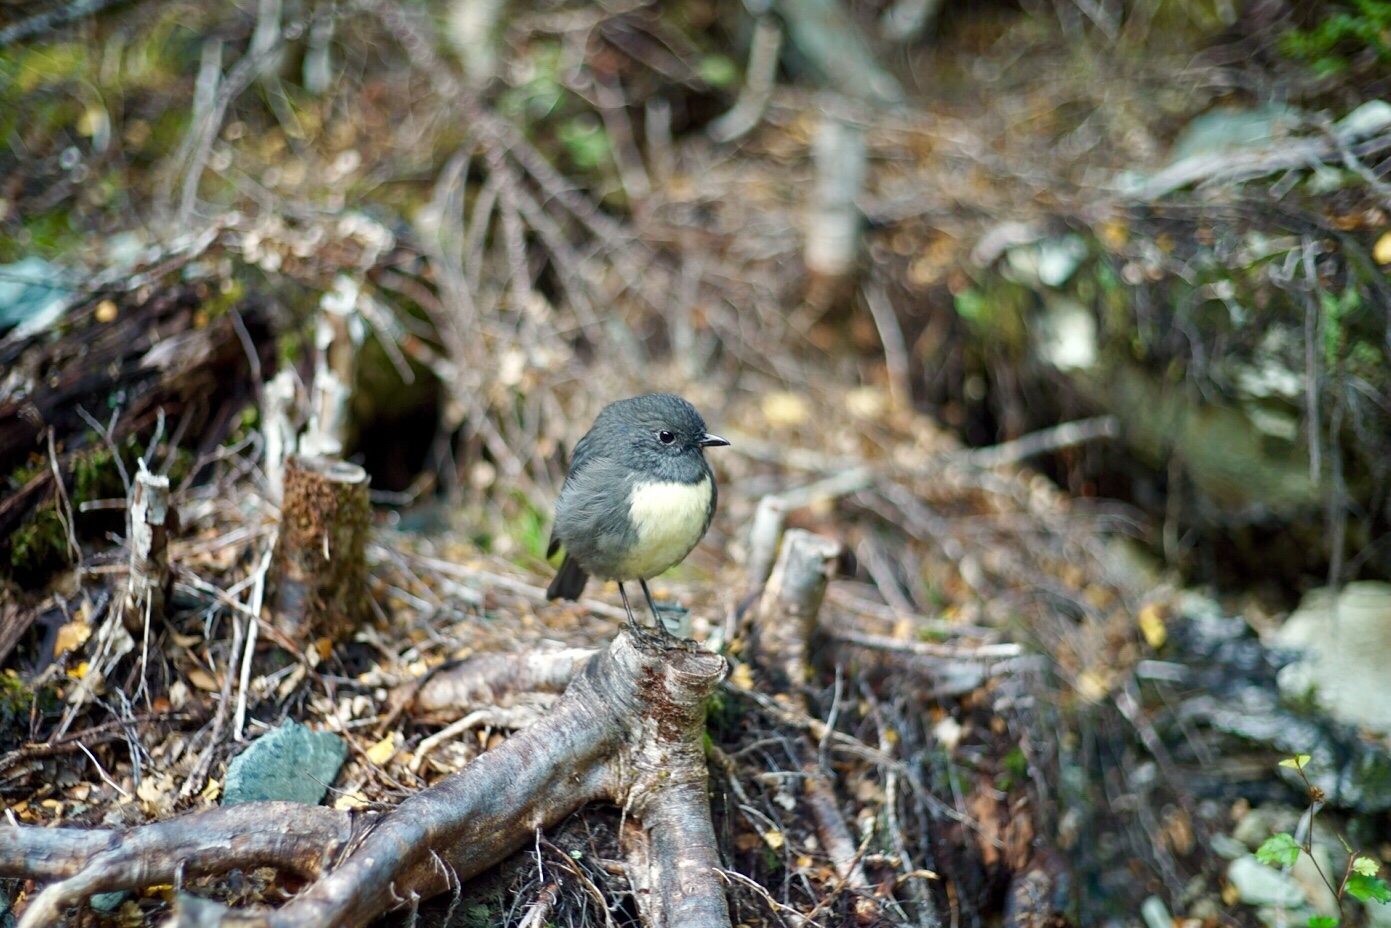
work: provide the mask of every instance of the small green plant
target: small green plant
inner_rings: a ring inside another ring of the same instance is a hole
[[[1323,790],[1310,782],[1305,771],[1311,755],[1299,754],[1281,761],[1279,766],[1295,770],[1307,789],[1310,803],[1308,829],[1302,845],[1289,833],[1275,834],[1264,842],[1256,852],[1256,859],[1270,866],[1280,868],[1292,867],[1302,851],[1309,856],[1321,878],[1340,902],[1348,896],[1363,902],[1391,903],[1391,887],[1379,876],[1381,865],[1377,860],[1353,850],[1342,836],[1338,836],[1349,856],[1342,878],[1337,887],[1319,865],[1312,852],[1312,843],[1315,817],[1325,798]],[[1335,916],[1311,916],[1307,921],[1308,928],[1335,928],[1341,923]]]
[[[1349,56],[1363,49],[1369,50],[1379,64],[1391,63],[1391,3],[1386,0],[1349,0],[1348,5],[1329,13],[1310,29],[1294,29],[1282,36],[1280,49],[1290,57],[1307,62],[1319,77],[1335,76],[1346,73],[1350,66]]]

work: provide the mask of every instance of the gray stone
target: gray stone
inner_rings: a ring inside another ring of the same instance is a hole
[[[1140,914],[1147,928],[1173,928],[1173,919],[1163,900],[1156,896],[1150,896],[1143,901],[1140,908]]]
[[[282,800],[312,804],[319,804],[347,756],[347,744],[334,733],[314,731],[302,724],[289,722],[257,739],[247,750],[233,759],[228,768],[222,804],[229,805],[253,801]]]
[[[1314,857],[1304,853],[1300,854],[1290,871],[1290,875],[1301,887],[1307,904],[1319,915],[1334,916],[1339,915],[1339,907],[1336,895],[1329,887],[1320,873],[1330,875],[1335,879],[1338,875],[1333,868],[1332,863],[1326,850],[1315,844],[1312,848]]]
[[[1337,123],[1336,129],[1341,137],[1348,141],[1370,137],[1391,125],[1391,104],[1383,100],[1371,100],[1359,106]]]
[[[1347,584],[1336,599],[1326,588],[1309,592],[1275,636],[1275,644],[1301,652],[1302,659],[1281,670],[1278,681],[1285,697],[1298,699],[1312,692],[1317,702],[1336,720],[1391,735],[1391,660],[1391,584],[1367,581]]]
[[[1302,888],[1291,876],[1260,862],[1251,854],[1232,861],[1228,868],[1227,877],[1237,890],[1241,902],[1250,905],[1271,905],[1291,908],[1303,905],[1305,898]]]
[[[1211,836],[1210,847],[1218,856],[1228,860],[1233,860],[1249,853],[1250,848],[1241,841],[1231,836],[1220,833],[1216,833]]]
[[[1305,928],[1313,914],[1312,910],[1304,907],[1296,907],[1292,908],[1263,906],[1256,909],[1256,915],[1260,922],[1270,928]]]
[[[68,279],[67,271],[40,258],[30,256],[12,264],[0,265],[0,333],[13,327],[15,339],[47,330],[71,304],[73,290],[67,285]]]
[[[108,915],[114,914],[124,901],[134,895],[128,890],[120,890],[112,892],[93,894],[89,900],[89,906],[95,911]]]
[[[1367,928],[1391,928],[1391,905],[1379,903],[1374,901],[1369,901],[1362,904],[1366,914],[1366,922]]]
[[[1297,111],[1279,104],[1270,104],[1251,109],[1219,108],[1193,118],[1178,136],[1171,149],[1171,164],[1187,158],[1235,150],[1267,147],[1299,125],[1301,118]]]

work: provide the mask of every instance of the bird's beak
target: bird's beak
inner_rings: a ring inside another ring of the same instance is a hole
[[[701,448],[714,447],[729,446],[730,442],[723,438],[707,433],[702,434],[697,443]]]

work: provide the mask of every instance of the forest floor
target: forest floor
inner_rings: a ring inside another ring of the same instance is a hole
[[[1102,498],[1089,449],[1116,438],[1116,422],[1100,416],[1054,430],[1062,405],[1009,378],[1008,356],[974,367],[960,339],[962,295],[980,287],[992,241],[1028,226],[1085,230],[1120,253],[1136,247],[1124,178],[1157,173],[1186,121],[1218,104],[1264,97],[1265,58],[1199,15],[1110,35],[1097,23],[1001,8],[949,13],[935,42],[895,53],[909,106],[854,113],[868,143],[867,244],[852,296],[818,296],[799,259],[824,94],[782,86],[748,137],[717,145],[702,130],[736,90],[709,78],[714,42],[728,38],[712,4],[685,9],[694,40],[648,7],[551,11],[519,17],[505,29],[501,93],[468,91],[415,14],[363,0],[336,24],[344,76],[317,94],[259,68],[254,16],[178,3],[137,3],[5,51],[6,101],[20,104],[0,195],[0,261],[33,254],[88,271],[57,330],[0,335],[0,519],[9,563],[0,620],[0,795],[10,824],[126,828],[220,805],[234,756],[291,719],[339,737],[347,752],[325,802],[337,810],[382,810],[445,779],[537,719],[555,693],[521,705],[451,704],[428,687],[482,655],[604,648],[622,623],[616,590],[596,584],[579,604],[546,603],[544,547],[567,452],[608,400],[658,390],[682,393],[733,446],[711,452],[721,503],[707,539],[653,591],[682,605],[688,633],[731,661],[707,722],[714,823],[734,925],[1137,923],[1148,899],[1197,924],[1255,924],[1228,875],[1229,835],[1255,807],[1298,813],[1302,794],[1281,782],[1275,763],[1300,747],[1245,739],[1181,707],[1251,688],[1273,693],[1277,660],[1258,641],[1293,604],[1267,590],[1309,586],[1308,577],[1201,595],[1166,561],[1164,508]],[[344,640],[287,638],[265,595],[280,514],[267,475],[266,387],[277,368],[310,373],[329,353],[313,331],[335,300],[354,309],[355,382],[348,451],[374,478],[368,619]],[[427,925],[551,924],[637,924],[641,915],[621,850],[625,808],[592,805],[419,914]],[[778,701],[753,655],[749,621],[767,573],[751,526],[770,498],[791,526],[837,539],[849,554],[825,595],[805,712]],[[128,572],[123,509],[138,459],[174,482],[173,585],[162,620],[126,626],[120,605]],[[110,895],[76,913],[72,924],[151,926],[168,916],[175,886]],[[284,902],[303,883],[266,867],[183,886],[233,905]],[[855,858],[838,857],[801,778],[823,777]],[[285,23],[272,51],[310,60],[318,20]],[[41,884],[1,880],[0,909],[21,918]],[[1357,833],[1361,847],[1389,849],[1384,820]],[[1246,828],[1252,848],[1279,828]]]

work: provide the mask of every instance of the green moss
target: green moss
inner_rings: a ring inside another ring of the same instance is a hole
[[[995,785],[998,790],[1007,791],[1015,785],[1026,781],[1028,777],[1028,761],[1022,749],[1016,748],[1002,758],[1002,765],[1005,769],[997,775]]]
[[[72,496],[75,505],[94,500],[125,496],[125,489],[115,457],[110,448],[94,436],[90,436],[92,447],[73,456],[71,467],[73,481]],[[122,451],[123,462],[132,465],[140,450],[134,438],[130,437],[125,441]]]
[[[24,487],[36,477],[48,470],[49,464],[37,454],[31,455],[28,463],[13,470],[7,479],[10,489],[16,491]]]
[[[4,547],[0,548],[10,576],[23,587],[36,585],[67,562],[66,530],[56,510],[50,504],[37,512],[13,532]]]
[[[26,217],[17,236],[0,241],[0,259],[11,261],[26,255],[36,255],[51,259],[59,259],[76,251],[81,243],[81,235],[73,228],[70,211],[64,207],[31,217]]]
[[[0,751],[11,750],[27,739],[31,711],[34,701],[34,695],[25,685],[14,670],[7,669],[0,673]]]
[[[275,344],[277,364],[278,369],[291,369],[295,367],[303,353],[306,342],[304,336],[298,331],[292,329],[280,332],[277,336]]]
[[[1349,284],[1340,295],[1324,291],[1320,293],[1320,305],[1324,316],[1323,333],[1323,347],[1326,365],[1333,367],[1343,353],[1347,340],[1347,323],[1362,307],[1361,294],[1355,286]]]
[[[22,93],[30,93],[41,88],[55,87],[85,77],[89,67],[87,46],[77,43],[58,43],[27,48],[20,52],[4,70],[5,75],[13,79],[15,87]]]
[[[522,124],[526,124],[543,119],[553,113],[562,103],[565,93],[559,79],[561,48],[558,42],[538,41],[529,46],[526,62],[530,73],[523,82],[503,93],[499,101],[499,109],[510,118]]]
[[[1027,348],[1027,316],[1037,302],[1037,298],[1026,286],[992,275],[986,281],[955,296],[954,303],[957,314],[982,336],[992,349],[1005,351],[1014,357],[1021,357]]]

